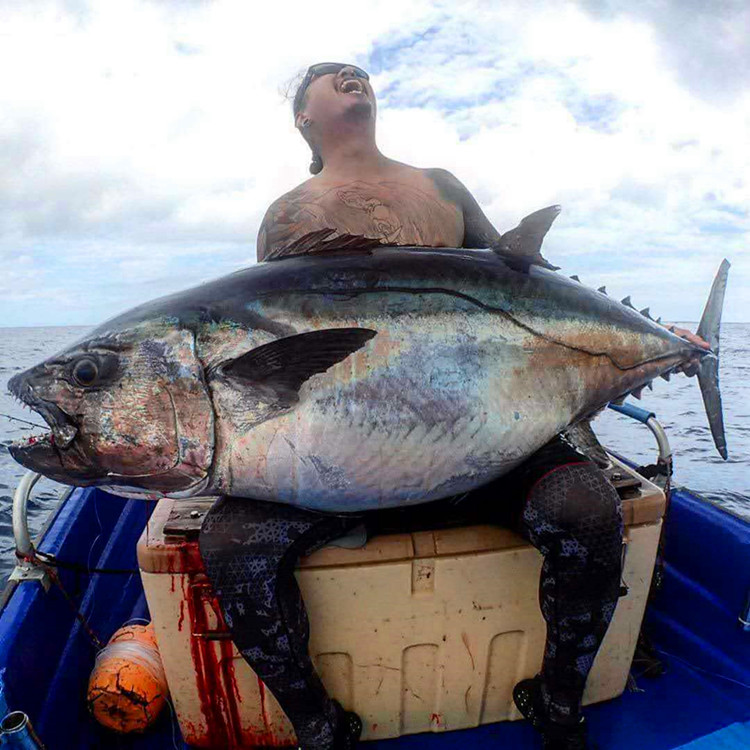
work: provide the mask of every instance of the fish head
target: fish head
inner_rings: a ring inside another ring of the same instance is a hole
[[[195,352],[194,334],[167,321],[146,321],[125,330],[109,331],[99,329],[82,341],[46,361],[13,377],[7,385],[12,394],[44,419],[51,432],[11,444],[10,453],[20,464],[57,481],[80,486],[103,485],[132,488],[136,493],[163,495],[178,493],[195,494],[206,482],[213,459],[214,414],[201,363]]]

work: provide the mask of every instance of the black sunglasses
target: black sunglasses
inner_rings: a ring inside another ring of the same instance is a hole
[[[309,67],[295,95],[293,106],[293,110],[295,115],[300,111],[305,94],[307,89],[314,78],[329,74],[337,74],[344,68],[351,68],[357,78],[369,80],[369,76],[367,72],[356,66],[349,64],[327,62],[315,64]]]

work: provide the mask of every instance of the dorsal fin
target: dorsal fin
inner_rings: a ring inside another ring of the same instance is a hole
[[[273,249],[266,254],[264,261],[272,261],[295,256],[340,251],[358,251],[369,252],[377,247],[386,246],[381,240],[358,235],[346,234],[336,234],[336,230],[332,228],[325,228],[307,233],[289,245]]]
[[[554,221],[560,213],[561,209],[560,205],[554,205],[539,210],[523,218],[517,227],[504,233],[496,244],[492,246],[493,251],[510,262],[513,267],[513,260],[527,267],[532,264],[555,270],[559,268],[550,264],[541,254],[541,247],[545,236]]]
[[[602,286],[598,288],[597,291],[605,295],[607,295],[606,286]]]

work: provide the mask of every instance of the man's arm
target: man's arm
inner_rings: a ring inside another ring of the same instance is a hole
[[[269,207],[261,223],[256,242],[256,261],[259,262],[263,261],[268,251],[267,228],[268,225],[272,220],[270,216],[271,210]]]
[[[469,248],[484,248],[496,245],[500,241],[500,236],[467,188],[449,171],[442,169],[429,169],[428,172],[443,196],[458,205],[463,212],[464,226],[464,237],[462,246]]]
[[[464,185],[448,171],[439,169],[429,170],[436,184],[446,198],[456,203],[462,208],[465,226],[463,247],[472,248],[480,248],[489,247],[504,258],[511,266],[526,269],[529,264],[535,264],[554,270],[558,269],[546,261],[540,252],[543,239],[552,223],[560,211],[560,206],[550,206],[535,212],[524,218],[517,227],[500,235],[487,218],[475,199]]]

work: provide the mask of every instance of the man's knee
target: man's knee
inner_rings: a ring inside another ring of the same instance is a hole
[[[581,541],[600,542],[619,540],[622,535],[622,519],[621,502],[614,488],[601,471],[591,462],[580,462],[555,468],[539,480],[530,491],[524,513],[524,522],[549,531],[568,534]]]

